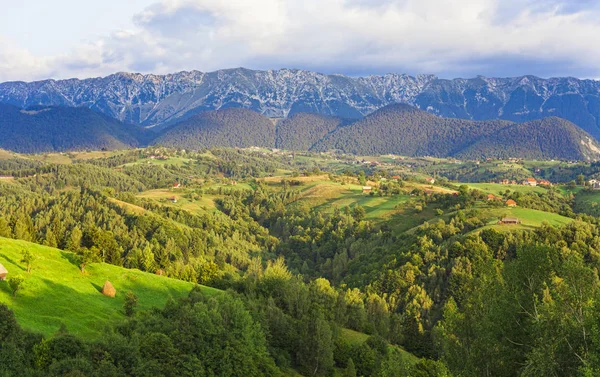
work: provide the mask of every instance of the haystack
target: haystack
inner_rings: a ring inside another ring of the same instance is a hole
[[[116,295],[116,290],[112,284],[107,280],[102,288],[102,294],[108,297],[115,297]]]
[[[0,265],[0,280],[5,281],[8,274],[8,270],[1,264]]]

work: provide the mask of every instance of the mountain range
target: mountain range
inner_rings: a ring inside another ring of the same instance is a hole
[[[230,147],[248,147],[253,146],[291,150],[329,151],[334,150],[360,155],[393,154],[416,156],[452,157],[474,159],[485,157],[514,157],[542,159],[600,160],[600,145],[593,137],[571,122],[555,117],[520,123],[501,120],[475,121],[453,118],[443,118],[405,104],[388,105],[360,119],[350,119],[311,113],[297,113],[285,119],[273,119],[248,109],[238,108],[204,111],[155,133],[136,125],[124,123],[84,107],[35,106],[24,109],[0,103],[0,148],[25,153],[81,150],[88,149],[118,149],[155,144],[192,150],[221,146]]]
[[[519,123],[554,116],[568,120],[600,140],[600,81],[565,78],[544,79],[532,76],[509,78],[489,78],[481,76],[470,79],[442,79],[432,75],[389,74],[380,76],[352,77],[341,75],[328,75],[302,70],[288,69],[261,71],[238,68],[206,73],[195,71],[163,75],[128,73],[118,73],[102,78],[58,80],[48,80],[33,82],[8,82],[0,84],[0,102],[26,108],[34,105],[53,106],[86,107],[123,122],[161,130],[204,111],[231,108],[243,108],[250,109],[271,118],[286,118],[298,113],[314,113],[352,119],[358,119],[390,104],[405,103],[442,117],[475,120],[506,120]]]
[[[255,146],[293,150],[327,151],[334,150],[360,155],[395,154],[409,156],[453,157],[466,159],[519,157],[533,159],[597,160],[600,156],[600,145],[593,137],[571,122],[555,117],[521,123],[506,121],[475,121],[439,117],[408,105],[394,104],[378,110],[361,119],[353,120],[315,114],[300,113],[273,123],[271,119],[247,109],[227,109],[204,112],[165,130],[153,142],[165,146],[189,149],[209,148],[214,146],[245,147]]]

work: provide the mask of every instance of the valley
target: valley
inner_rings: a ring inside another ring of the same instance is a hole
[[[0,302],[8,306],[22,331],[41,334],[52,344],[74,337],[111,355],[119,351],[101,339],[137,349],[137,340],[151,337],[149,323],[165,323],[156,328],[183,358],[193,354],[180,344],[183,329],[173,330],[168,323],[186,324],[185,315],[190,310],[205,318],[211,306],[243,322],[228,324],[214,318],[196,329],[218,325],[220,335],[206,345],[218,354],[225,341],[240,352],[261,352],[260,375],[308,375],[318,362],[323,374],[343,375],[351,367],[366,375],[377,373],[404,373],[424,369],[436,375],[478,364],[453,365],[451,359],[433,357],[432,342],[452,342],[467,324],[451,316],[449,310],[470,310],[466,303],[476,299],[480,275],[493,263],[499,264],[501,274],[509,274],[522,253],[548,253],[558,239],[571,255],[586,255],[575,264],[586,272],[594,266],[600,192],[590,184],[600,173],[597,162],[490,158],[475,160],[390,154],[364,156],[337,152],[291,151],[267,147],[229,148],[215,147],[196,151],[158,146],[137,149],[39,154],[0,153],[0,262],[8,271],[8,280],[0,283]],[[226,332],[243,332],[255,346],[232,343]],[[101,295],[106,280],[118,291],[115,298]],[[204,361],[204,367],[221,374],[227,366]],[[256,323],[262,329],[254,334],[240,323]],[[494,277],[501,290],[508,276]],[[135,360],[137,368],[146,368],[142,355]],[[442,352],[460,351],[446,345]],[[454,335],[439,332],[442,326]]]

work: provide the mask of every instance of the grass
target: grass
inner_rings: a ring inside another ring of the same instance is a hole
[[[387,196],[368,195],[362,193],[362,186],[354,184],[343,184],[326,180],[318,180],[310,182],[302,187],[302,200],[309,203],[313,207],[317,208],[325,212],[331,212],[336,208],[342,209],[358,205],[362,206],[365,210],[366,214],[366,218],[372,220],[383,219],[398,211],[398,205],[407,201],[409,197],[405,195]]]
[[[477,189],[484,192],[493,194],[497,195],[501,192],[506,192],[504,191],[509,190],[512,192],[517,192],[524,193],[533,192],[544,193],[548,190],[540,186],[534,186],[536,187],[521,185],[507,185],[492,183],[467,183],[466,185],[473,189]]]
[[[359,345],[367,341],[370,335],[358,332],[344,327],[341,331],[341,338],[351,345]],[[396,345],[389,345],[390,351],[394,352],[399,352],[403,356],[404,360],[412,364],[416,364],[419,360],[419,358],[411,353],[405,350],[401,347]]]
[[[162,307],[169,298],[177,298],[187,295],[194,285],[190,283],[102,263],[92,264],[86,268],[86,273],[82,274],[74,261],[74,255],[68,252],[22,241],[0,238],[0,262],[9,270],[9,276],[20,275],[25,278],[22,288],[14,298],[7,282],[0,282],[0,302],[5,303],[14,311],[18,321],[25,328],[48,335],[54,334],[63,323],[71,333],[90,338],[98,337],[107,325],[124,318],[123,307],[125,293],[131,290],[139,298],[139,311],[155,307]],[[36,256],[32,271],[29,275],[20,262],[22,251],[27,249]],[[117,290],[117,295],[114,299],[103,296],[100,292],[101,288],[106,280],[110,281]],[[206,294],[215,294],[220,291],[212,288],[204,287]]]
[[[183,166],[184,164],[192,162],[193,160],[185,158],[177,157],[170,157],[164,160],[158,159],[143,158],[133,162],[122,165],[123,166],[128,166],[144,164],[163,165],[170,165]]]
[[[545,222],[546,222],[553,226],[557,227],[572,223],[573,219],[556,214],[537,210],[517,207],[513,208],[503,207],[505,208],[495,208],[482,210],[482,218],[488,218],[488,226],[501,231],[505,231],[517,229],[531,229],[539,227]],[[501,217],[517,217],[522,224],[517,225],[498,225],[497,222]]]
[[[149,190],[141,193],[137,196],[141,198],[151,199],[157,201],[162,205],[188,210],[188,211],[197,213],[206,210],[212,210],[216,208],[214,200],[217,196],[205,194],[197,200],[192,200],[184,197],[185,191],[181,190],[159,189],[154,190]],[[177,198],[177,202],[175,204],[169,199],[173,197]]]

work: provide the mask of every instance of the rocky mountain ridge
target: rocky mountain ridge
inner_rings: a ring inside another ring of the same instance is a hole
[[[205,73],[194,71],[163,75],[128,73],[117,73],[103,78],[56,80],[48,80],[33,82],[6,82],[0,84],[0,102],[26,108],[35,105],[53,105],[89,108],[121,121],[161,129],[204,111],[236,107],[251,109],[269,117],[282,118],[298,113],[314,113],[351,118],[360,118],[390,104],[406,103],[442,117],[476,120],[506,120],[521,122],[555,116],[566,119],[576,124],[595,137],[600,139],[600,81],[565,78],[544,79],[532,76],[512,78],[488,78],[481,76],[470,79],[440,79],[433,75],[412,76],[393,73],[379,76],[355,77],[322,74],[303,70],[287,69],[260,71],[238,68]]]

